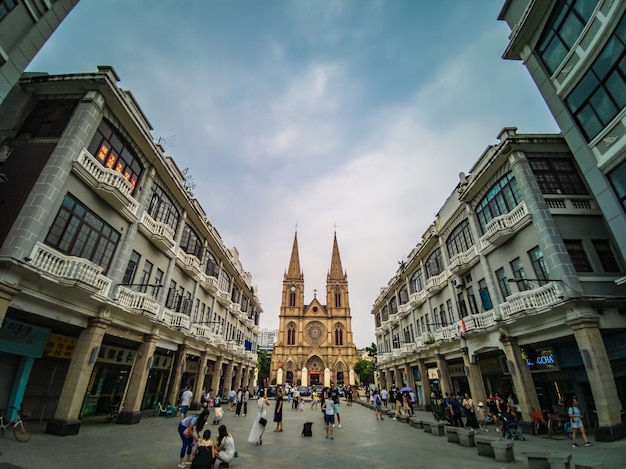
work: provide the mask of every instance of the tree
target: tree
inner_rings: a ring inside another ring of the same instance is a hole
[[[369,360],[362,359],[358,359],[353,368],[356,375],[359,376],[360,383],[373,383],[374,372],[375,370],[375,365],[373,361]]]
[[[270,374],[270,367],[271,363],[270,358],[265,350],[257,350],[257,354],[258,358],[257,368],[259,372],[258,380],[259,386],[263,386]]]
[[[377,347],[376,345],[373,341],[370,346],[366,347],[365,348],[366,351],[371,358],[374,364],[376,370],[377,362]]]

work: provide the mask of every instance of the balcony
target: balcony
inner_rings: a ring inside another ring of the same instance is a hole
[[[400,304],[398,308],[398,313],[401,319],[407,316],[411,311],[411,306],[408,302],[404,304]]]
[[[210,276],[203,272],[200,272],[200,286],[206,291],[211,294],[215,296],[218,294],[218,282],[217,278]]]
[[[486,329],[496,324],[494,312],[495,311],[491,310],[486,312],[478,314],[467,316],[463,319],[466,329],[466,333],[472,331],[478,331]]]
[[[211,329],[209,326],[200,324],[195,324],[197,325],[191,325],[192,335],[196,336],[198,338],[203,338],[207,340],[208,341],[210,341],[212,335]]]
[[[562,195],[544,195],[545,201],[552,215],[593,215],[601,213],[595,200],[588,196],[580,196],[570,195],[566,196]]]
[[[177,253],[176,260],[176,264],[189,275],[194,279],[199,280],[202,269],[200,261],[195,255],[186,253],[182,248],[179,248]]]
[[[551,282],[550,283],[534,289],[517,293],[507,297],[507,301],[499,305],[499,308],[502,316],[502,320],[510,319],[523,312],[527,314],[535,314],[549,309],[553,306],[563,301],[564,295],[558,282]]]
[[[462,253],[457,254],[453,256],[448,267],[450,274],[459,276],[465,274],[474,265],[479,261],[478,250],[476,246],[474,245],[466,251]]]
[[[174,242],[175,232],[170,226],[164,223],[155,221],[147,212],[144,212],[139,223],[139,229],[152,243],[169,257],[174,257],[174,253],[173,249],[175,244]]]
[[[148,293],[134,291],[123,286],[118,286],[115,293],[116,299],[116,303],[120,306],[136,314],[142,314],[147,313],[148,316],[155,317],[158,315],[160,306],[156,300]]]
[[[489,222],[486,227],[485,234],[479,239],[481,251],[486,251],[488,252],[501,245],[513,237],[532,221],[532,217],[527,208],[525,203],[523,202],[507,214],[496,217]]]
[[[445,270],[439,274],[435,276],[428,278],[426,284],[426,289],[428,293],[432,295],[442,290],[447,284],[447,274]]]
[[[448,341],[460,338],[459,337],[459,331],[456,324],[444,326],[434,332],[434,337],[435,341]]]
[[[111,285],[111,280],[101,274],[102,267],[86,259],[78,257],[64,255],[54,249],[39,242],[37,242],[30,255],[31,260],[30,265],[37,269],[46,276],[63,285],[71,287],[77,287],[86,290],[91,293],[99,294],[103,296],[107,296]]]
[[[217,299],[218,303],[225,307],[226,309],[230,309],[231,302],[230,299],[230,293],[228,292],[223,291],[219,291],[219,296],[218,294]]]
[[[389,323],[392,327],[399,323],[400,317],[398,313],[391,313],[393,314],[389,314]]]
[[[190,319],[188,315],[184,313],[180,313],[165,309],[164,314],[164,321],[166,325],[172,328],[180,330],[189,330],[190,326]]]
[[[125,217],[128,221],[133,222],[137,220],[137,212],[139,205],[132,195],[133,187],[131,183],[119,172],[104,166],[84,148],[73,163],[73,171],[79,178],[94,190],[97,194]]]
[[[412,308],[417,308],[419,307],[426,302],[427,297],[427,293],[424,289],[419,291],[411,294],[410,297],[410,304]]]

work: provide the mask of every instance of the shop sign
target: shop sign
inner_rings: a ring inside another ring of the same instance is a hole
[[[101,345],[98,357],[98,363],[108,363],[132,366],[135,356],[136,351],[135,350],[105,345]]]
[[[522,349],[522,358],[524,358],[531,371],[543,371],[558,370],[559,368],[555,354],[552,348],[543,349],[538,351],[529,346],[524,346]]]
[[[454,364],[448,366],[449,373],[451,377],[454,377],[465,376],[465,369],[463,364]]]
[[[55,333],[51,333],[48,339],[44,352],[44,356],[51,358],[71,359],[72,354],[77,340],[76,338]]]
[[[188,360],[186,361],[185,372],[188,373],[197,373],[199,368],[199,361],[195,360]]]
[[[49,329],[37,326],[5,317],[0,328],[0,351],[7,352],[13,354],[32,357],[41,357],[51,330]]]
[[[173,357],[160,355],[154,355],[154,358],[152,364],[152,369],[155,369],[166,370],[170,369],[173,361]]]
[[[434,369],[428,369],[428,379],[431,380],[435,380],[439,379],[439,373],[437,368],[432,368]]]

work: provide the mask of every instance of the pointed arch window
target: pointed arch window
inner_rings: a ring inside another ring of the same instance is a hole
[[[288,327],[287,334],[287,345],[295,345],[296,329],[294,324],[290,324]]]
[[[341,290],[338,284],[337,286],[336,284],[335,289],[334,295],[335,299],[335,307],[341,307]]]
[[[295,285],[293,285],[290,287],[289,296],[289,306],[292,307],[296,306],[296,289]]]
[[[343,330],[341,325],[337,325],[335,329],[335,345],[340,346],[342,346],[344,343]]]

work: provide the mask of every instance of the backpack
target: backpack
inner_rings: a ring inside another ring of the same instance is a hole
[[[301,436],[306,437],[312,437],[312,428],[313,422],[305,422],[303,426],[303,428]]]
[[[381,403],[381,399],[379,395],[377,393],[374,398],[374,402],[377,404],[380,404]]]
[[[190,469],[204,469],[212,467],[213,462],[212,449],[209,447],[203,446],[199,446],[197,449]]]

